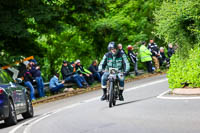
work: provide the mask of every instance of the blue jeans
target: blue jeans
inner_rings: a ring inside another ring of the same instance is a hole
[[[80,80],[82,84],[83,82],[87,84],[87,82],[84,77],[77,74],[79,79],[80,79]]]
[[[79,86],[77,87],[83,88],[83,86],[81,82],[82,79],[80,79],[80,76],[76,74],[72,75],[74,76],[69,76],[65,78],[65,81],[68,82],[74,82]]]
[[[106,88],[108,78],[109,74],[109,72],[105,72],[102,77],[101,84],[102,88]],[[121,73],[117,73],[119,74],[117,75],[119,80],[119,85],[120,89],[123,89],[124,87],[124,79],[125,79],[124,75],[121,74]]]
[[[50,89],[52,92],[57,92],[61,89],[65,87],[63,86],[65,85],[61,84],[55,87]]]
[[[34,92],[34,88],[31,82],[29,81],[27,81],[23,84],[26,86],[30,89],[30,93],[31,101],[34,100],[35,100]]]
[[[37,77],[35,78],[37,85],[38,92],[40,97],[44,97],[45,96],[44,89],[44,85],[42,77],[40,76],[41,77]]]

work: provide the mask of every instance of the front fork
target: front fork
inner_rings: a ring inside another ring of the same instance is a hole
[[[109,89],[107,91],[107,99],[109,99],[110,83],[113,82],[113,87],[114,91],[115,99],[118,99],[119,95],[119,84],[118,80],[116,80],[112,78],[110,78],[109,81],[109,88],[108,86]]]

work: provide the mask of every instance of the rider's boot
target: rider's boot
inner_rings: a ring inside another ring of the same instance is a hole
[[[123,90],[119,90],[119,99],[120,101],[124,101],[123,92]]]
[[[101,97],[101,101],[108,99],[107,98],[107,88],[102,88],[103,92],[103,96]]]

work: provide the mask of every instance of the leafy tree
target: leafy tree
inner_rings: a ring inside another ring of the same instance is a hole
[[[199,18],[200,9],[198,8],[200,5],[199,0],[185,0],[179,1],[181,0],[174,1],[168,0],[170,1],[164,1],[160,9],[155,12],[155,16],[156,28],[155,26],[157,36],[167,42],[177,43],[179,48],[175,56],[172,57],[171,62],[171,66],[168,73],[169,82],[170,88],[174,89],[175,88],[187,86],[194,87],[200,87],[199,80],[199,59],[200,61],[199,52],[199,31],[200,27],[199,23],[200,17]]]
[[[63,60],[73,61],[77,59],[81,59],[82,63],[86,65],[90,64],[92,60],[96,59],[100,60],[105,52],[107,52],[107,46],[108,42],[113,41],[124,44],[124,47],[129,44],[134,44],[139,41],[148,39],[154,36],[152,33],[154,25],[153,16],[153,11],[160,6],[162,0],[127,0],[123,1],[117,0],[83,0],[79,1],[71,0],[14,0],[0,1],[0,49],[2,50],[10,56],[16,56],[16,57],[33,55],[41,66],[43,75],[47,81],[54,71],[59,71]],[[10,58],[4,55],[0,58]]]

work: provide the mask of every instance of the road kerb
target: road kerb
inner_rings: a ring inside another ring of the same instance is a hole
[[[32,102],[33,106],[37,106],[37,105],[50,102],[62,99],[73,96],[85,93],[92,91],[101,89],[101,86],[99,85],[94,86],[96,87],[92,87],[85,89],[75,89],[74,91],[68,92],[62,92],[62,93],[47,97],[37,100]],[[163,73],[147,74],[143,74],[145,75],[138,76],[132,79],[128,79],[124,82],[131,82],[137,80],[151,77],[161,75],[166,74],[164,71]]]
[[[172,93],[176,95],[200,95],[200,88],[177,88],[173,90]]]

